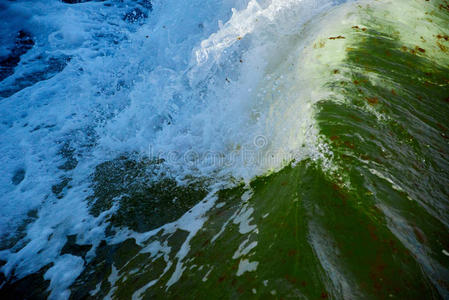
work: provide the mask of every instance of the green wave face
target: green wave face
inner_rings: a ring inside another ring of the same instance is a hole
[[[327,91],[329,95],[316,102],[314,108],[320,140],[329,149],[322,160],[304,160],[286,167],[277,173],[255,179],[251,183],[213,193],[204,203],[214,202],[201,219],[199,228],[195,231],[173,228],[156,230],[150,238],[138,242],[131,236],[123,243],[100,246],[94,259],[72,287],[72,298],[90,295],[95,298],[109,294],[119,299],[134,297],[207,299],[232,298],[326,299],[436,299],[449,297],[449,240],[448,232],[449,178],[449,43],[448,39],[449,7],[445,1],[379,1],[379,3],[364,2],[346,11],[347,19],[334,30],[334,35],[318,35],[308,55],[317,59],[308,67],[315,68],[318,79],[311,80],[314,89]],[[194,199],[201,192],[192,186],[193,193],[178,192],[181,199]],[[119,220],[135,219],[135,214],[118,210]],[[190,208],[183,208],[178,216],[176,207],[164,207],[177,217]],[[119,221],[118,225],[135,226]]]
[[[138,162],[125,158],[98,166],[94,178],[94,196],[89,201],[92,214],[97,215],[111,208],[111,201],[122,193],[119,209],[111,216],[110,240],[99,245],[93,258],[71,288],[71,298],[163,299],[449,299],[449,293],[449,4],[446,0],[422,1],[360,1],[337,8],[322,19],[331,18],[335,13],[343,17],[320,33],[304,52],[305,70],[311,72],[309,87],[326,95],[312,101],[319,141],[326,150],[321,159],[307,159],[290,164],[279,171],[231,188],[210,192],[195,184],[180,188],[170,179],[140,187],[132,183],[145,176],[138,171],[155,162]],[[66,244],[67,254],[81,251],[80,246]],[[115,188],[122,177],[128,178],[121,188]],[[168,202],[168,199],[178,198],[182,204]],[[158,220],[154,219],[155,211],[160,211]],[[131,230],[119,233],[125,227]]]

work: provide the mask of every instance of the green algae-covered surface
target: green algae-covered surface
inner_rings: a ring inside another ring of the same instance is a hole
[[[155,163],[148,160],[134,161],[125,157],[98,166],[93,177],[93,196],[87,200],[94,216],[116,207],[110,217],[109,239],[102,241],[71,289],[71,298],[160,299],[449,299],[449,5],[447,1],[423,1],[365,1],[351,7],[347,19],[334,29],[335,35],[318,35],[308,54],[322,60],[315,88],[326,90],[328,95],[314,103],[314,116],[320,140],[328,148],[322,159],[307,159],[290,163],[279,171],[253,179],[250,183],[214,190],[201,187],[201,181],[181,186],[169,178],[156,182],[144,179],[153,176],[143,171]],[[67,254],[84,255],[77,245],[67,245]]]

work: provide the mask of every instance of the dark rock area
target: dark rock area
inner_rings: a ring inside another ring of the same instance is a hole
[[[176,181],[167,176],[156,175],[153,171],[157,166],[157,162],[146,159],[137,160],[122,156],[114,160],[105,162],[97,166],[93,178],[93,194],[88,200],[90,204],[90,212],[96,216],[112,207],[114,203],[118,203],[118,209],[112,216],[110,220],[113,226],[125,226],[139,232],[145,232],[156,228],[164,224],[175,221],[206,196],[207,192],[201,184],[195,183],[180,185]]]
[[[143,12],[140,8],[137,7],[128,12],[124,15],[123,20],[130,23],[136,23],[146,18],[147,18],[147,14]]]
[[[152,5],[152,4],[150,0],[142,0],[137,2],[143,7],[150,10],[151,12],[153,8]]]
[[[25,177],[26,171],[22,168],[20,168],[16,170],[11,180],[14,185],[17,185],[21,183]]]
[[[63,171],[68,171],[72,170],[78,165],[78,161],[76,157],[75,149],[71,146],[69,142],[64,142],[59,152],[60,155],[65,159],[64,163],[58,166],[58,169],[65,170]]]
[[[33,46],[35,44],[32,38],[30,33],[26,32],[27,31],[20,30],[17,34],[15,41],[15,45],[8,57],[0,57],[0,81],[2,81],[9,76],[14,73],[14,69],[19,63],[22,55],[28,52]]]
[[[87,265],[85,269],[72,286],[71,291],[70,299],[85,299],[90,297],[90,291],[94,290],[97,284],[101,283],[101,290],[96,294],[96,298],[101,299],[107,295],[107,291],[111,288],[108,278],[112,271],[112,264],[118,269],[120,269],[142,249],[136,244],[134,239],[129,239],[121,243],[113,245],[109,245],[104,241],[102,241],[96,250],[95,258]]]
[[[67,237],[67,241],[61,251],[61,255],[66,254],[70,254],[75,256],[79,256],[83,258],[85,257],[87,253],[92,247],[92,245],[80,245],[76,243],[76,235],[70,235],[68,236]]]
[[[60,182],[52,186],[52,191],[58,199],[62,199],[65,195],[65,192],[68,191],[66,190],[71,188],[72,187],[68,184],[70,183],[72,179],[67,177],[62,177],[61,179],[60,177]]]
[[[18,279],[13,277],[7,280],[3,273],[0,273],[0,299],[7,300],[13,300],[34,299],[38,300],[43,299],[47,299],[49,294],[48,288],[50,281],[44,279],[44,275],[47,271],[53,264],[53,262],[41,269],[37,272],[24,277],[25,278]]]
[[[26,245],[27,241],[25,238],[26,234],[26,229],[28,225],[36,220],[38,216],[38,212],[35,208],[27,212],[27,214],[25,218],[17,228],[16,230],[5,232],[0,232],[0,251],[8,249],[13,253],[18,251]]]
[[[4,89],[0,89],[0,97],[6,98],[20,91],[25,88],[33,85],[41,81],[46,80],[51,78],[63,70],[69,62],[70,62],[71,58],[66,56],[56,57],[50,57],[46,59],[40,57],[36,57],[37,60],[42,60],[44,67],[40,70],[35,71],[26,73],[22,76],[17,78],[9,85]],[[8,76],[14,72],[12,71]]]
[[[69,4],[74,4],[81,3],[90,2],[93,0],[60,0],[63,2]]]

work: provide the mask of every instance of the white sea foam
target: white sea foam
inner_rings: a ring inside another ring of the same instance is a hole
[[[303,26],[312,16],[330,5],[330,1],[318,4],[314,1],[265,1],[261,4],[253,0],[242,10],[233,10],[229,21],[221,23],[218,30],[205,38],[196,40],[191,45],[192,52],[184,57],[183,64],[161,64],[150,70],[141,73],[141,81],[135,85],[130,95],[130,105],[120,113],[103,128],[100,134],[99,152],[140,150],[165,159],[165,164],[179,177],[187,175],[226,177],[248,180],[269,170],[276,169],[295,158],[310,154],[310,148],[300,146],[308,143],[307,138],[314,134],[311,108],[312,98],[305,90],[304,85],[307,75],[302,73],[300,62],[301,51],[307,41]],[[165,22],[155,27],[167,26],[166,30],[170,31]]]

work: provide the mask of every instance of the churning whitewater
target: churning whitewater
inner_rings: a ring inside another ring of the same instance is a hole
[[[0,261],[0,298],[5,299],[181,299],[254,299],[385,299],[449,299],[449,283],[449,3],[445,0],[369,0],[351,1],[329,0],[177,0],[35,1],[20,0],[0,2]]]

